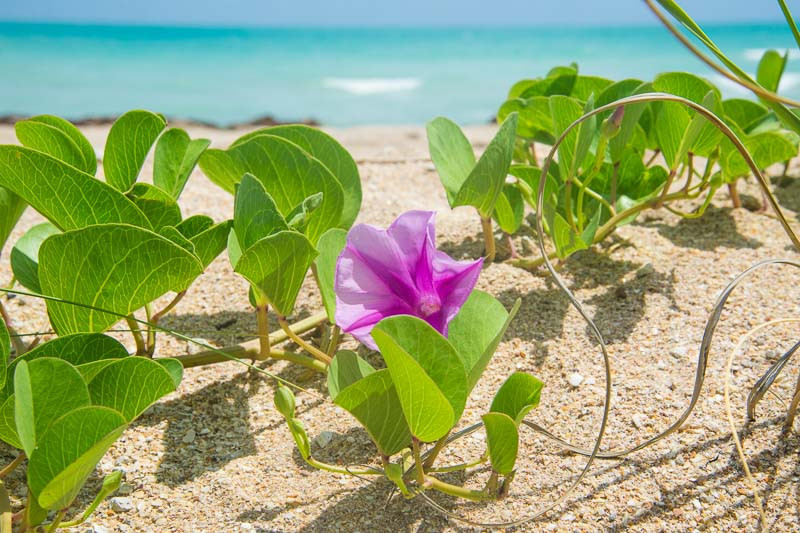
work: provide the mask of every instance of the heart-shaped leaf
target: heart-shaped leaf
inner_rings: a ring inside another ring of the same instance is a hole
[[[191,139],[185,131],[179,128],[171,128],[164,132],[158,140],[155,151],[153,173],[153,183],[172,198],[177,200],[184,188],[201,155],[209,145],[210,141],[206,139]]]
[[[489,456],[493,470],[503,475],[509,475],[514,469],[518,451],[519,442],[518,428],[514,421],[505,414],[501,413],[489,412],[482,417],[485,426]]]
[[[334,290],[336,269],[338,258],[346,244],[347,232],[339,228],[332,228],[322,235],[317,245],[319,254],[316,260],[316,267],[317,279],[322,299],[328,318],[331,323],[335,323],[336,294]]]
[[[174,391],[176,386],[171,374],[164,366],[153,360],[140,357],[127,357],[118,360],[102,369],[88,384],[88,390],[93,404],[105,406],[113,409],[121,414],[127,422],[131,422],[160,398]]]
[[[327,381],[328,389],[331,399],[335,401],[340,391],[370,374],[374,373],[375,369],[367,362],[361,358],[354,352],[350,350],[341,350],[335,355],[328,368]]]
[[[552,144],[556,141],[553,136],[553,123],[550,111],[548,97],[540,96],[535,96],[528,98],[516,98],[510,99],[503,103],[498,111],[497,118],[498,122],[503,122],[510,114],[517,112],[519,116],[517,130],[517,135],[527,139],[545,144]]]
[[[531,410],[539,404],[541,393],[544,383],[532,375],[522,372],[514,372],[501,386],[495,395],[490,408],[491,413],[502,413],[506,415],[518,425],[527,414]]]
[[[243,175],[241,183],[237,184],[235,198],[233,226],[240,246],[245,250],[249,248],[261,239],[288,228],[286,221],[272,198],[266,190],[261,182],[250,173]]]
[[[173,197],[156,186],[146,183],[135,183],[127,195],[147,217],[154,231],[158,232],[163,228],[167,226],[175,226],[181,222],[182,218],[180,209]]]
[[[388,456],[395,454],[410,445],[411,433],[404,417],[404,412],[394,384],[392,375],[388,369],[383,369],[368,374],[341,390],[333,401],[353,415],[364,427],[378,448],[381,454]]]
[[[0,389],[5,388],[7,380],[7,369],[10,361],[11,347],[10,336],[4,321],[0,317]]]
[[[519,309],[521,302],[516,301],[510,312],[506,311],[502,304],[490,294],[477,290],[473,290],[468,299],[450,323],[448,329],[448,340],[460,355],[467,373],[467,391],[471,391],[479,379],[492,357],[505,332]]]
[[[91,144],[79,130],[71,123],[59,117],[51,115],[40,115],[15,123],[16,135],[22,145],[45,153],[69,164],[90,175],[95,175],[97,167],[97,159],[95,151]]]
[[[745,99],[729,99],[722,102],[723,111],[727,122],[734,122],[740,129],[746,133],[752,128],[766,118],[769,112],[767,108],[757,102]]]
[[[150,228],[150,223],[138,207],[120,192],[78,169],[41,152],[18,146],[2,145],[0,149],[0,185],[15,193],[63,231],[80,228],[94,224],[123,223]]]
[[[128,191],[136,181],[143,165],[146,157],[152,146],[166,125],[166,120],[162,115],[142,110],[134,110],[124,114],[115,121],[109,132],[104,151],[103,168],[107,183],[120,191]]]
[[[406,420],[413,435],[422,441],[427,442],[437,440],[447,433],[459,419],[463,411],[468,393],[466,372],[464,362],[448,340],[431,327],[427,322],[413,316],[398,315],[383,319],[372,329],[372,334],[390,371]]]
[[[232,225],[232,221],[225,221],[217,224],[209,217],[202,215],[195,215],[184,220],[176,226],[177,230],[192,243],[196,254],[205,269],[225,250]]]
[[[207,150],[200,160],[200,166],[209,178],[216,183],[232,188],[249,172],[260,181],[273,199],[281,214],[285,217],[308,197],[320,192],[324,195],[321,204],[310,216],[304,232],[313,245],[327,229],[338,226],[342,218],[344,192],[338,180],[322,162],[312,156],[295,143],[274,135],[261,134],[255,136],[240,144],[235,144],[226,151]]]
[[[44,357],[61,359],[77,367],[103,360],[112,360],[128,356],[127,350],[120,342],[113,338],[99,333],[80,333],[55,338],[40,345],[14,359],[8,367],[7,373],[8,379],[4,388],[0,389],[0,399],[4,399],[14,391],[13,384],[13,378],[15,367],[20,361],[30,361]]]
[[[518,230],[522,223],[524,215],[524,201],[519,191],[514,185],[505,184],[496,202],[493,217],[502,231],[510,235],[514,233]]]
[[[263,298],[274,307],[277,312],[285,316],[292,312],[298,294],[310,266],[317,254],[316,250],[305,236],[293,231],[281,231],[258,241],[244,252],[235,263],[234,270],[250,282]]]
[[[557,139],[569,126],[583,114],[583,107],[579,101],[568,96],[556,95],[549,99],[550,110],[553,123],[554,135]],[[565,181],[570,175],[574,160],[576,165],[580,165],[583,161],[576,161],[576,151],[579,140],[579,128],[573,128],[559,146],[558,151],[558,165],[562,179]]]
[[[23,361],[16,365],[14,377],[15,401],[15,420],[18,436],[25,452],[30,457],[39,443],[41,438],[56,419],[70,411],[90,404],[89,394],[86,385],[79,372],[71,365],[65,361],[53,358],[40,358],[29,362]]]
[[[55,226],[48,222],[45,222],[34,226],[30,229],[15,243],[10,255],[10,260],[13,273],[19,283],[32,292],[41,293],[38,273],[39,261],[38,257],[41,244],[49,237],[60,232]]]
[[[0,251],[3,248],[8,238],[27,206],[26,202],[17,195],[4,187],[0,187]]]
[[[258,135],[267,134],[284,138],[294,143],[325,165],[337,179],[342,187],[344,195],[343,200],[342,216],[339,224],[339,228],[348,229],[353,224],[360,210],[362,198],[361,182],[357,166],[349,152],[335,139],[321,130],[306,125],[294,124],[276,126],[257,130],[239,138],[234,144],[241,144]]]
[[[476,163],[474,152],[470,143],[458,125],[445,117],[437,117],[428,123],[426,127],[430,154],[446,193],[450,206],[455,207],[456,198],[460,190]]]
[[[43,293],[73,302],[89,305],[126,315],[170,291],[182,292],[203,272],[203,266],[196,256],[162,236],[141,228],[119,224],[105,224],[67,232],[50,238],[41,246],[39,275]],[[118,321],[118,316],[61,302],[49,301],[47,305],[52,325],[59,334],[86,332],[101,332]]]
[[[29,460],[27,476],[28,484],[33,496],[43,508],[52,510],[67,508],[78,494],[81,488],[102,457],[127,427],[122,415],[111,409],[98,406],[88,406],[73,410],[56,420],[42,438]]]

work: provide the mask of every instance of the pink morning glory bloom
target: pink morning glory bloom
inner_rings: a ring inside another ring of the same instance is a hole
[[[449,322],[454,318],[471,293],[480,273],[483,259],[463,262],[455,260],[435,248],[434,211],[410,211],[401,215],[385,230],[366,224],[355,225],[348,234],[346,245],[338,259],[335,277],[336,309],[335,321],[342,329],[372,349],[378,349],[371,335],[372,328],[385,317],[402,314],[412,315],[423,319],[446,337]]]

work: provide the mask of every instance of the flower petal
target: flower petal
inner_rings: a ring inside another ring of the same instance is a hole
[[[441,300],[441,315],[438,319],[442,324],[440,331],[446,336],[448,323],[454,318],[473,290],[481,271],[483,258],[473,261],[456,261],[443,252],[437,250],[433,259],[433,266],[436,290]]]
[[[387,316],[410,313],[411,309],[407,303],[396,295],[383,279],[374,272],[370,265],[366,263],[361,255],[348,244],[338,259],[335,277],[336,308],[335,321],[344,331],[351,334],[372,349],[377,349],[370,333],[375,324]]]

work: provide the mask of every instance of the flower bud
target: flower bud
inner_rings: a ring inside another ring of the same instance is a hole
[[[295,397],[291,390],[284,386],[279,384],[274,395],[274,402],[278,410],[286,419],[290,419],[294,418],[295,410]]]
[[[603,121],[602,126],[602,135],[608,139],[612,138],[618,134],[620,130],[624,115],[624,106],[619,106],[614,111],[610,117]]]

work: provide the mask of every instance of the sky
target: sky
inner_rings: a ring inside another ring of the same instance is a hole
[[[2,0],[0,4],[0,21],[207,26],[340,26],[350,27],[413,26],[594,26],[655,24],[655,19],[642,0],[409,0],[393,1],[381,0],[171,0]],[[777,1],[768,0],[681,0],[681,5],[698,21],[704,23],[745,23],[783,21]]]

